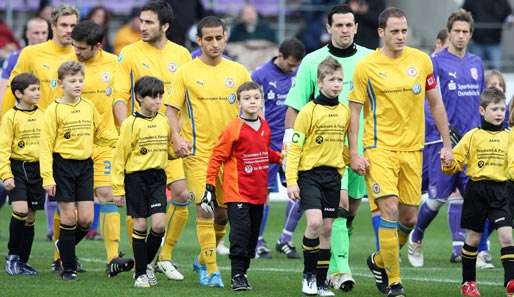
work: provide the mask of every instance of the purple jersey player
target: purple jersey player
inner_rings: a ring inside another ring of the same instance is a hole
[[[306,52],[302,43],[294,38],[284,41],[280,44],[278,56],[273,58],[269,61],[255,70],[252,74],[252,79],[262,87],[265,101],[264,111],[265,117],[271,130],[271,149],[281,151],[284,132],[284,123],[287,107],[284,103],[287,95],[293,83],[297,68]],[[256,257],[267,258],[272,258],[263,238],[263,235],[269,212],[269,207],[267,203],[264,208],[264,212],[261,224],[256,252]],[[277,176],[280,174],[281,181],[285,178],[279,164],[270,164],[269,169],[269,173],[268,188],[270,192],[278,192],[278,188]],[[293,202],[290,199],[288,208],[291,212]]]
[[[481,91],[484,87],[484,71],[482,62],[479,57],[467,52],[467,48],[473,29],[473,20],[470,13],[460,10],[451,14],[448,20],[447,27],[449,34],[449,47],[433,55],[434,73],[438,80],[451,129],[456,136],[461,136],[468,131],[480,126],[479,104]],[[444,175],[441,170],[439,152],[442,147],[439,134],[436,129],[429,129],[434,125],[429,114],[426,118],[427,126],[426,137],[428,162],[429,188],[429,199],[425,200],[420,207],[417,223],[409,238],[409,262],[415,267],[422,267],[424,263],[421,248],[421,244],[425,230],[437,214],[439,209],[457,189],[462,193],[467,182],[466,176],[462,173],[451,176]],[[452,262],[457,261],[464,241],[464,232],[460,227],[461,200],[449,206],[449,222],[453,240]]]

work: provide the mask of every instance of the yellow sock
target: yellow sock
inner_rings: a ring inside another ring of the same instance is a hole
[[[126,223],[128,238],[129,244],[132,245],[132,241],[133,227],[133,221],[132,217],[127,215],[126,218]]]
[[[397,229],[398,223],[397,221],[391,221],[381,218],[380,223],[379,230],[379,234],[380,252],[379,254],[383,261],[384,269],[385,267],[389,280],[389,284],[397,283],[401,282],[400,272],[399,255],[399,244],[398,233]]]
[[[407,243],[408,237],[410,233],[412,230],[412,228],[399,224],[398,227],[398,231],[399,247],[400,249]]]
[[[226,232],[226,223],[225,225],[221,225],[214,223],[214,228],[216,239],[216,246],[222,241],[224,236],[225,236]]]
[[[172,202],[168,208],[166,216],[167,223],[165,239],[159,255],[159,261],[172,260],[173,256],[173,250],[178,240],[179,240],[188,221],[188,217],[189,213],[188,208],[188,202],[183,204],[179,202],[172,201]]]
[[[206,265],[209,274],[213,273],[218,271],[216,260],[216,238],[213,226],[213,219],[205,219],[197,218],[197,235],[199,244],[201,249],[200,256],[201,263]]]
[[[104,244],[106,252],[107,259],[107,263],[119,256],[120,227],[120,215],[118,212],[118,207],[111,203],[106,203],[101,205],[100,212],[100,218],[102,234],[104,239]]]
[[[53,219],[53,240],[55,241],[59,239],[60,233],[60,216],[58,212],[59,211],[55,211]],[[55,261],[61,258],[58,250],[56,249],[58,248],[54,248],[53,259]]]

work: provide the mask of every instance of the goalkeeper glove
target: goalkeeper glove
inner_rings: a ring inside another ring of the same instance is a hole
[[[206,184],[206,189],[200,203],[200,208],[201,206],[202,210],[209,214],[211,216],[215,215],[214,214],[214,209],[216,201],[215,186],[214,186],[210,184]]]

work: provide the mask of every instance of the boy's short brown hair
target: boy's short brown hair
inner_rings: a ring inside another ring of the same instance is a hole
[[[260,94],[261,92],[261,98],[263,95],[263,93],[261,88],[260,85],[253,81],[247,81],[239,86],[236,92],[237,98],[237,100],[240,100],[240,94],[245,91],[254,90],[259,90]]]
[[[59,80],[63,80],[65,76],[70,75],[76,75],[74,74],[81,73],[83,77],[84,76],[85,70],[84,71],[84,67],[81,63],[74,61],[68,61],[64,63],[58,68],[58,78]]]
[[[337,71],[341,71],[342,73],[342,66],[337,60],[330,56],[326,58],[319,64],[317,71],[317,80],[321,81],[328,75],[335,73]]]
[[[10,86],[12,92],[17,102],[18,101],[22,98],[17,98],[16,95],[15,91],[19,91],[23,94],[26,89],[31,85],[35,84],[39,85],[40,83],[39,79],[37,77],[30,73],[23,73],[16,75],[12,80]]]
[[[480,106],[484,108],[485,109],[489,104],[493,104],[503,102],[507,101],[506,100],[505,94],[500,90],[494,87],[490,87],[485,89],[482,93],[480,97]]]

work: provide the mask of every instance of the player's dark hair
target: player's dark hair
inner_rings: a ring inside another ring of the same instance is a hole
[[[197,36],[201,38],[203,35],[202,29],[205,28],[213,28],[222,27],[224,32],[226,31],[226,27],[225,24],[219,17],[215,16],[206,16],[199,21],[197,25]]]
[[[329,56],[323,60],[319,65],[317,71],[317,80],[322,81],[326,76],[334,73],[337,71],[342,71],[342,66],[337,60],[330,56]]]
[[[302,42],[295,38],[285,39],[280,45],[279,48],[279,53],[281,53],[285,60],[286,59],[291,56],[293,57],[299,61],[301,61],[305,55],[305,47]]]
[[[494,87],[489,87],[485,89],[484,89],[480,97],[480,106],[484,108],[485,109],[488,105],[493,103],[494,104],[496,103],[505,102],[506,100],[505,94],[500,90]]]
[[[449,33],[452,29],[453,25],[456,21],[460,21],[467,22],[470,26],[470,32],[473,32],[474,28],[474,21],[472,16],[471,13],[461,8],[454,12],[450,15],[447,21],[447,29]]]
[[[438,33],[436,37],[436,39],[441,40],[443,43],[446,42],[446,41],[448,37],[448,31],[445,27],[445,29],[441,29]]]
[[[387,22],[388,19],[392,17],[399,18],[405,17],[406,19],[406,15],[404,11],[398,8],[394,7],[390,7],[385,9],[385,10],[381,12],[378,18],[378,27],[384,29],[385,29]]]
[[[174,15],[173,10],[170,4],[164,1],[160,0],[153,0],[148,2],[139,10],[140,13],[144,11],[151,11],[158,15],[157,16],[159,21],[159,25],[162,26],[167,23],[170,28],[174,19]]]
[[[26,89],[31,85],[35,84],[39,85],[40,83],[39,79],[37,77],[30,73],[23,73],[16,75],[12,80],[10,86],[12,92],[16,99],[16,101],[18,101],[22,98],[17,98],[15,92],[17,90],[23,94]]]
[[[254,90],[259,90],[260,94],[261,92],[261,98],[263,95],[263,93],[261,88],[260,85],[253,81],[247,81],[239,86],[236,92],[237,98],[237,100],[240,100],[240,94],[245,91]]]
[[[136,101],[138,97],[144,98],[148,96],[153,98],[164,95],[164,86],[163,82],[159,79],[155,77],[151,76],[144,76],[136,81],[134,88],[134,92],[136,96]]]
[[[340,4],[332,7],[328,13],[327,18],[327,22],[329,26],[331,26],[333,22],[333,15],[336,14],[346,14],[350,13],[350,14],[354,15],[354,13],[348,4]],[[354,18],[354,24],[355,22],[355,16]]]
[[[84,42],[91,47],[103,42],[105,34],[105,30],[101,26],[90,20],[86,20],[78,23],[74,28],[71,34],[72,39],[79,42]]]
[[[59,66],[58,71],[58,78],[59,80],[63,80],[66,76],[73,75],[80,73],[84,76],[85,70],[84,71],[84,66],[80,63],[76,61],[68,61],[64,63]]]

